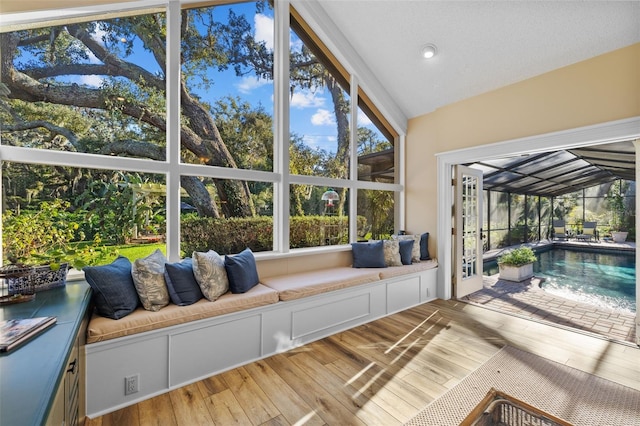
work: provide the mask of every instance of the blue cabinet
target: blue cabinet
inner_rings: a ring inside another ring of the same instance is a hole
[[[57,424],[56,419],[62,416],[64,423],[72,425],[84,416],[80,401],[82,400],[83,384],[79,379],[83,365],[81,345],[83,344],[88,319],[91,291],[87,283],[83,281],[74,282],[70,281],[65,286],[37,293],[35,300],[17,304],[0,307],[0,319],[6,319],[54,316],[58,319],[56,324],[10,352],[0,354],[0,424],[4,426]]]

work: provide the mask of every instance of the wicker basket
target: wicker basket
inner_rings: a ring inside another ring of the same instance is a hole
[[[573,426],[571,424],[550,414],[544,412],[526,403],[497,390],[492,388],[480,403],[461,424],[465,426]]]
[[[66,282],[68,263],[63,263],[58,270],[53,270],[47,265],[31,267],[16,265],[9,265],[14,267],[3,274],[8,288],[8,295],[21,294],[32,294],[41,291],[64,286]],[[20,268],[24,269],[19,273],[15,272]]]

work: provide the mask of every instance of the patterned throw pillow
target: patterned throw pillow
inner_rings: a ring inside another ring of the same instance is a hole
[[[157,311],[168,305],[170,299],[164,276],[165,264],[167,260],[163,253],[157,248],[153,253],[146,257],[141,259],[136,259],[133,263],[131,272],[136,290],[144,308],[151,311]]]
[[[399,248],[399,240],[383,240],[383,245],[384,257],[386,266],[402,266]]]
[[[223,257],[213,250],[206,252],[193,252],[192,257],[193,261],[193,272],[196,279],[205,298],[211,301],[215,301],[229,290],[229,283]]]

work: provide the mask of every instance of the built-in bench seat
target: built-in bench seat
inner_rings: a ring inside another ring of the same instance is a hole
[[[432,269],[437,268],[438,264],[436,260],[433,259],[429,260],[425,260],[418,263],[414,263],[410,265],[395,266],[379,269],[380,280],[384,280],[392,278],[411,274],[429,270]]]
[[[141,307],[125,318],[114,320],[93,315],[88,327],[88,338],[86,347],[87,415],[91,417],[102,415],[210,376],[316,340],[436,298],[437,261],[431,260],[404,266],[381,268],[355,268],[338,265],[319,270],[261,278],[261,283],[244,294],[225,294],[212,303],[204,299],[189,306],[169,305],[156,312],[146,311]],[[137,393],[125,394],[125,377],[139,376],[140,389]]]
[[[365,268],[361,269],[348,267],[337,267],[324,270],[312,271],[260,279],[263,284],[277,291],[281,301],[285,301],[297,299],[337,290],[357,285],[380,281],[380,269],[370,268],[372,269]]]
[[[203,299],[189,306],[179,306],[171,304],[156,312],[148,311],[141,307],[125,317],[118,320],[109,319],[93,313],[87,329],[87,344],[140,333],[157,329],[240,311],[275,303],[279,301],[278,292],[263,285],[259,284],[243,294],[233,294],[229,291],[214,302]]]

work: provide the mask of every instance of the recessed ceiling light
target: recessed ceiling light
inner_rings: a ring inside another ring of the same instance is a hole
[[[437,49],[435,45],[433,44],[427,44],[421,47],[421,54],[424,59],[430,59],[434,57],[437,53]]]

